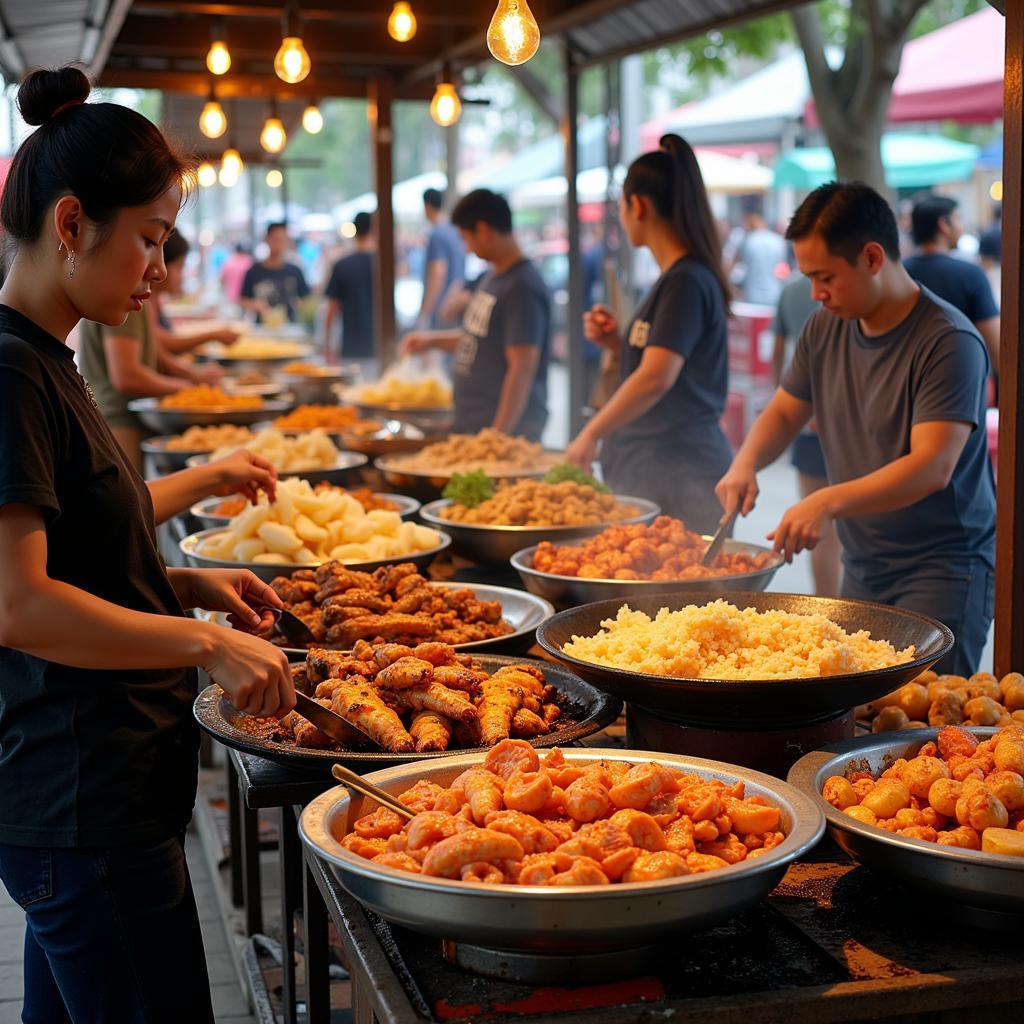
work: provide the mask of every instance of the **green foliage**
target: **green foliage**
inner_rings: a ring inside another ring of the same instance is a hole
[[[583,486],[587,486],[601,493],[610,493],[608,486],[599,481],[593,476],[578,466],[568,463],[562,463],[553,467],[544,477],[544,483],[555,484],[565,481],[571,481]]]
[[[442,492],[443,497],[468,508],[476,507],[494,495],[494,483],[481,469],[465,474],[454,474]]]

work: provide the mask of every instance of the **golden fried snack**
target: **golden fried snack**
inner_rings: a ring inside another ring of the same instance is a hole
[[[264,403],[260,397],[228,394],[220,387],[202,384],[184,388],[173,394],[164,396],[159,403],[161,408],[170,409],[192,409],[225,408],[240,410],[260,409]]]
[[[478,717],[478,711],[464,695],[432,681],[420,687],[408,689],[400,689],[392,691],[397,703],[416,711],[429,710],[445,716],[455,721],[472,721]]]
[[[409,727],[409,732],[415,743],[417,752],[442,751],[447,749],[452,735],[452,722],[444,716],[430,710],[416,712]]]
[[[419,688],[426,687],[431,683],[434,669],[430,663],[415,657],[404,656],[380,669],[376,677],[377,685],[386,689],[401,690],[415,687]]]
[[[326,430],[338,430],[351,427],[360,422],[358,412],[352,407],[333,405],[304,404],[299,406],[290,413],[277,417],[273,422],[274,427],[281,429],[308,431],[318,428]],[[374,424],[374,429],[378,429],[380,424]],[[289,372],[286,367],[284,372]]]
[[[442,474],[464,473],[482,470],[489,475],[499,477],[503,474],[542,471],[553,466],[561,457],[555,453],[545,452],[540,444],[517,437],[511,437],[491,428],[485,428],[475,435],[452,434],[445,440],[427,446],[415,453],[393,459],[394,468],[416,472],[436,472]]]
[[[480,726],[481,743],[487,746],[493,746],[502,740],[510,737],[513,722],[516,714],[522,706],[524,695],[522,688],[499,673],[480,683],[481,696],[477,709]]]
[[[347,680],[339,680],[334,690],[331,709],[360,731],[368,735],[384,750],[397,753],[412,752],[415,748],[415,743],[396,713],[383,702],[375,690],[366,680],[357,676]]]

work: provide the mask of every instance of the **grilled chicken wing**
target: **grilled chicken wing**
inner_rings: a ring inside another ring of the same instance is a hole
[[[444,716],[428,709],[415,714],[409,727],[409,731],[416,745],[417,752],[442,751],[447,749],[452,735],[452,722]]]
[[[436,683],[432,682],[422,687],[392,691],[403,705],[416,711],[425,710],[434,711],[456,721],[473,721],[477,716],[477,710],[463,694]]]
[[[402,657],[378,671],[375,682],[380,687],[395,690],[427,686],[431,681],[434,669],[430,663],[421,659],[413,657]]]
[[[332,710],[362,732],[368,735],[384,750],[399,753],[412,752],[416,745],[396,713],[383,702],[373,686],[360,676],[346,680],[339,680],[333,695]]]

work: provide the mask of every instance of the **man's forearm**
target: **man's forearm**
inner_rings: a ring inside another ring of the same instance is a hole
[[[916,454],[912,452],[865,476],[823,489],[821,496],[832,518],[849,518],[884,514],[905,508],[942,489],[948,484],[948,475],[940,461],[929,454]]]
[[[735,457],[734,462],[749,466],[754,472],[758,472],[778,459],[795,439],[806,422],[797,422],[788,418],[782,413],[774,399],[755,421],[750,431]]]
[[[196,502],[210,495],[220,482],[217,472],[208,464],[184,470],[147,482],[154,508],[155,524],[159,525],[187,509]]]
[[[510,434],[519,423],[526,408],[533,382],[535,367],[533,372],[526,366],[508,370],[504,379],[497,409],[492,425],[497,430]]]
[[[416,332],[426,340],[428,347],[450,352],[455,352],[463,333],[458,330],[434,330]]]

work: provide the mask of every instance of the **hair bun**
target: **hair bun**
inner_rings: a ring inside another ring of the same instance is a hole
[[[58,69],[38,69],[31,72],[24,78],[20,86],[17,99],[22,118],[27,124],[38,126],[48,121],[61,106],[76,101],[85,102],[91,91],[91,83],[80,67],[68,65]]]

